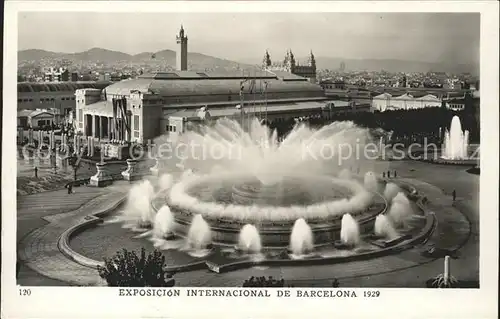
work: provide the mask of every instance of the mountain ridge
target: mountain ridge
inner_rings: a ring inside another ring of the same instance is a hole
[[[18,63],[39,63],[44,60],[67,60],[73,63],[86,62],[91,62],[111,64],[117,64],[121,62],[149,64],[157,64],[157,63],[175,66],[176,62],[176,51],[169,49],[162,50],[155,52],[142,52],[134,55],[117,51],[100,48],[92,48],[83,52],[68,53],[56,52],[39,49],[30,49],[18,51]],[[188,52],[188,64],[193,68],[210,68],[214,67],[229,68],[249,67],[244,63],[238,62],[211,56],[195,52]]]

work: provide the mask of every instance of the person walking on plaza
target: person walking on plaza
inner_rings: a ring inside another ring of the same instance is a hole
[[[395,169],[394,174],[394,178],[397,178],[397,172]]]
[[[391,178],[390,171],[388,171],[387,174],[387,178]]]
[[[35,165],[34,171],[35,175],[35,178],[38,178],[38,169]]]
[[[382,176],[385,180],[385,175],[386,175],[385,171],[383,173],[382,171]]]
[[[73,185],[71,182],[67,185],[68,193],[68,194],[72,194],[73,192]]]
[[[454,201],[456,201],[456,190],[453,190],[452,194],[453,200]]]

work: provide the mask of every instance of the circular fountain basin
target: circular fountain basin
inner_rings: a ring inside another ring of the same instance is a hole
[[[448,158],[443,154],[445,154],[443,149],[437,149],[437,150],[430,148],[427,152],[423,150],[412,151],[412,158],[416,160],[436,164],[446,165],[467,166],[473,166],[478,165],[480,161],[479,158],[477,147],[469,146],[466,158]]]
[[[345,180],[339,180],[334,178],[321,176],[305,178],[301,177],[295,177],[285,180],[279,185],[261,185],[253,179],[232,179],[218,178],[216,184],[211,178],[205,178],[185,188],[185,193],[204,204],[193,209],[177,204],[175,200],[167,198],[166,203],[170,208],[174,216],[175,223],[174,232],[177,236],[187,237],[194,216],[201,214],[210,227],[212,235],[212,241],[217,245],[234,247],[238,245],[240,230],[249,223],[257,228],[264,248],[277,248],[282,249],[290,246],[290,238],[294,223],[299,218],[304,218],[312,230],[314,241],[314,246],[328,245],[340,240],[341,218],[344,213],[350,213],[356,220],[359,225],[361,233],[370,232],[373,227],[376,216],[386,210],[386,201],[380,194],[374,193],[370,202],[359,209],[343,212],[336,211],[326,212],[315,212],[314,208],[318,209],[319,204],[340,201],[348,201],[360,195],[360,190]],[[200,211],[199,207],[211,202],[215,204],[217,209],[232,209],[235,213],[221,213],[211,206],[207,206],[213,211]],[[164,195],[152,202],[153,209],[158,210],[164,203]],[[250,214],[241,215],[236,212],[252,210]],[[278,213],[275,217],[272,212]]]

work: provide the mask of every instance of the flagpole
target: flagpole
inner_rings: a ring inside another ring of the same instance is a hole
[[[262,73],[262,69],[260,69],[259,72],[260,76],[259,83],[260,99],[259,106],[259,120],[262,121],[262,77],[263,79]]]

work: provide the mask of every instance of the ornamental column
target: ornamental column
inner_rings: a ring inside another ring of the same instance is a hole
[[[102,139],[104,137],[103,132],[103,128],[104,120],[103,122],[104,117],[103,116],[99,116],[99,139]]]

